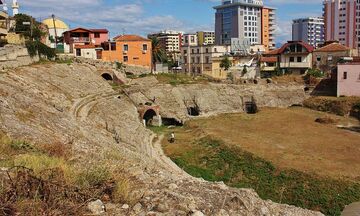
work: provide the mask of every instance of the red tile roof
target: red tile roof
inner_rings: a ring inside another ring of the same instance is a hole
[[[95,33],[107,33],[110,32],[106,29],[88,29],[91,31]]]
[[[120,36],[116,36],[114,39],[114,40],[119,41],[150,41],[150,39],[147,39],[137,35],[118,35]]]
[[[279,54],[283,53],[286,49],[287,48],[292,45],[295,44],[299,44],[301,45],[310,53],[314,51],[314,47],[310,45],[309,44],[302,41],[288,41],[288,43],[286,43],[279,49],[278,54]]]
[[[278,57],[261,57],[260,60],[260,62],[267,62],[276,63],[278,59],[276,58]]]
[[[265,53],[263,54],[265,55],[275,55],[279,54],[279,50],[281,49],[276,49],[274,50],[269,51]]]
[[[336,42],[329,44],[320,48],[317,49],[313,52],[335,52],[348,51],[352,49],[348,47],[347,47]]]
[[[94,45],[75,45],[75,49],[92,49],[97,47]]]

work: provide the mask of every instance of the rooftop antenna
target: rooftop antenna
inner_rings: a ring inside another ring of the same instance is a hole
[[[122,32],[124,36],[126,32],[125,33],[125,28],[122,28]]]
[[[54,37],[55,41],[55,48],[57,48],[57,32],[56,25],[55,16],[53,13],[52,16],[51,15],[53,22],[54,27],[55,39]]]

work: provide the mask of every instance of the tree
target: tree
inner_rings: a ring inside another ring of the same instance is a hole
[[[41,28],[41,23],[37,22],[34,18],[28,15],[24,14],[18,14],[14,16],[15,20],[15,27],[14,31],[23,35],[27,38],[33,40],[40,41],[41,39],[46,33],[43,32]]]
[[[226,71],[229,70],[229,69],[232,65],[231,61],[229,60],[228,56],[226,56],[221,60],[220,67],[222,68]]]
[[[152,47],[152,59],[153,69],[157,62],[164,63],[162,62],[167,62],[167,57],[165,51],[162,47],[160,41],[157,37],[151,37]]]

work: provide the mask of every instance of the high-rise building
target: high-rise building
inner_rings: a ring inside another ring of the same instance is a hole
[[[245,43],[256,44],[260,44],[262,39],[261,34],[262,24],[261,14],[263,6],[262,0],[222,0],[222,4],[213,8],[216,9],[215,20],[215,43],[219,45],[224,45],[222,44],[231,45],[231,38],[236,38]]]
[[[271,50],[275,49],[275,40],[276,22],[275,12],[277,10],[274,8],[267,7],[263,7],[261,16],[262,18],[262,31],[261,29],[262,39],[261,44],[263,44],[266,50]]]
[[[199,31],[198,33],[197,31],[198,44],[201,45],[210,45],[215,43],[215,32],[213,31]]]
[[[245,46],[256,44],[263,44],[267,50],[275,48],[275,42],[274,37],[276,28],[275,27],[275,8],[265,7],[262,0],[222,0],[222,4],[213,8],[216,9],[215,20],[215,43],[219,45],[227,45],[231,44],[231,41],[236,41],[236,43]]]
[[[351,48],[359,49],[360,23],[360,0],[324,0],[323,7],[325,26],[325,41],[338,41],[342,44]]]
[[[292,40],[295,41],[303,41],[311,45],[316,48],[325,42],[324,35],[324,19],[319,17],[311,17],[307,18],[297,19],[293,20],[292,29]]]

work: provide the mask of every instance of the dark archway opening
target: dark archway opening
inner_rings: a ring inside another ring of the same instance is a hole
[[[195,106],[196,107],[189,107],[187,108],[188,114],[188,115],[193,116],[199,116],[200,115],[200,111],[199,107]]]
[[[111,75],[107,73],[105,73],[101,75],[103,78],[104,79],[107,81],[112,81],[113,79]]]
[[[174,118],[162,118],[162,125],[167,126],[183,126],[183,123],[179,121]]]
[[[257,106],[255,102],[251,101],[252,102],[245,102],[245,112],[249,114],[255,114],[259,111],[258,110]]]
[[[153,125],[153,120],[155,116],[156,118],[157,114],[153,109],[150,109],[148,110],[144,113],[143,120],[145,120],[145,122],[146,126],[150,126]]]

